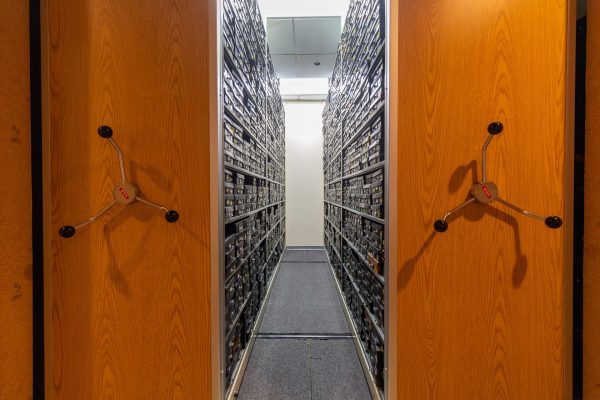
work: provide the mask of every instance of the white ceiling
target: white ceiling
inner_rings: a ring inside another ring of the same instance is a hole
[[[319,54],[336,53],[338,48],[341,34],[341,19],[338,15],[334,17],[321,17],[299,18],[294,18],[294,27],[296,40],[295,45],[295,50],[296,54]]]
[[[257,0],[266,27],[270,51],[275,69],[281,81],[282,95],[305,95],[302,85],[306,86],[311,94],[327,95],[328,79],[332,74],[343,25],[351,0]]]
[[[294,43],[295,39],[294,34],[294,26],[292,18],[275,18],[269,17],[266,27],[268,34],[268,38],[269,48],[271,55],[278,54],[285,54],[294,53],[295,49]]]
[[[279,77],[283,79],[292,78],[327,78],[331,77],[334,65],[341,32],[341,21],[340,16],[334,17],[271,18],[267,19],[267,38],[275,69]]]

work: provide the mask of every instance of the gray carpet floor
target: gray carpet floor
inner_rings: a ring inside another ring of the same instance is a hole
[[[287,250],[283,256],[283,262],[299,262],[322,263],[327,263],[327,256],[324,250]]]
[[[334,279],[326,263],[291,263],[285,262],[281,265],[277,279],[274,284],[260,329],[260,333],[309,334],[330,334],[349,333],[350,331],[345,318],[340,300],[336,291]]]
[[[369,389],[357,355],[328,264],[318,261],[326,257],[324,251],[286,250],[284,261],[274,284],[261,326],[239,392],[237,400],[371,400]],[[309,338],[312,334],[330,338]],[[303,335],[300,339],[293,336]]]

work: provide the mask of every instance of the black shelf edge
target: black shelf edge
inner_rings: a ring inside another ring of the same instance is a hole
[[[268,262],[271,258],[275,252],[276,249],[280,243],[284,236],[286,232],[284,231],[280,236],[275,245],[273,249],[267,258],[266,260],[267,264]]]
[[[284,231],[276,243],[275,247],[272,251],[270,255],[268,256],[267,261],[268,262],[271,258],[275,252],[276,249],[279,244],[283,238],[285,234],[285,231]],[[281,257],[280,255],[280,260],[283,255],[283,251]]]
[[[267,156],[271,158],[271,160],[275,162],[275,163],[280,169],[285,171],[285,170],[284,166],[269,153],[267,151]]]
[[[338,207],[342,208],[344,207],[340,204],[336,203],[326,200],[324,200],[324,202]]]
[[[225,63],[226,63],[231,67],[230,69],[231,73],[235,74],[242,85],[242,87],[247,93],[252,102],[258,107],[258,103],[254,97],[256,96],[248,85],[243,78],[239,71],[237,66],[235,64],[234,59],[232,55],[227,48],[223,47],[223,51]],[[265,83],[263,90],[266,97],[266,85]]]
[[[280,218],[276,224],[269,230],[266,233],[257,244],[235,269],[232,273],[225,281],[225,287],[233,277],[241,268],[245,266],[249,258],[256,252],[263,242],[265,242],[267,238],[275,229],[285,218],[285,216]],[[281,237],[284,235],[282,234],[279,239],[276,243],[276,247],[281,239]],[[271,254],[266,260],[265,263],[270,259]]]
[[[327,222],[336,230],[338,234],[342,235],[341,231],[340,230],[333,222],[330,218],[325,215],[324,217]]]
[[[377,318],[373,315],[369,309],[368,304],[365,300],[364,296],[362,294],[362,290],[361,292],[359,287],[358,294],[363,307],[376,330],[377,333],[380,338],[380,339],[384,340],[384,335],[382,327],[381,328],[380,323]]]
[[[237,172],[239,172],[246,175],[251,175],[257,178],[265,180],[269,179],[264,176],[247,170],[241,167],[236,166],[233,164],[225,162],[223,162],[223,164],[224,168],[233,170]]]
[[[342,178],[338,178],[332,181],[328,182],[324,184],[324,187],[328,187],[326,186],[337,183],[343,179],[343,176]]]
[[[257,250],[266,239],[268,235],[265,235],[250,252],[242,261],[233,271],[230,276],[226,279],[225,278],[225,282],[224,286],[226,286],[230,282],[233,277],[241,268],[245,266],[248,260]]]
[[[234,328],[236,324],[239,320],[249,302],[250,298],[252,297],[252,293],[257,289],[257,284],[253,285],[247,297],[241,307],[236,316],[233,320],[231,326],[232,324],[232,328],[230,328],[225,336],[228,337],[232,332],[233,326]],[[261,272],[266,270],[267,266],[266,262],[261,268]]]
[[[266,178],[267,181],[273,183],[277,184],[281,186],[285,187],[286,185],[280,182]]]
[[[285,140],[279,129],[270,132],[268,125],[272,116],[275,126],[280,127],[282,121],[277,111],[283,108],[280,89],[273,73],[272,58],[268,50],[265,29],[261,21],[251,18],[243,24],[248,27],[249,35],[259,41],[256,57],[257,61],[266,64],[263,73],[252,72],[251,78],[257,80],[252,82],[242,79],[247,75],[241,66],[250,61],[250,46],[245,46],[239,60],[234,58],[234,53],[223,46],[223,68],[228,68],[236,80],[236,90],[241,91],[248,101],[256,105],[265,98],[266,105],[257,111],[267,119],[264,124],[254,124],[251,119],[243,116],[245,111],[225,106],[223,112],[231,121],[243,129],[245,138],[255,143],[264,153],[262,159],[273,167],[264,168],[258,173],[252,173],[244,168],[223,162],[222,167],[269,182],[268,187],[272,184],[280,185],[281,191],[280,201],[265,206],[226,221],[224,226],[244,219],[263,211],[276,206],[285,207],[284,183],[278,181],[274,174],[268,177],[269,172],[285,171],[285,158],[279,155],[285,152]],[[250,258],[266,249],[266,242],[272,240],[280,247],[285,235],[285,216],[282,216],[269,230],[266,224],[260,227],[266,233],[261,237],[251,238],[249,246],[255,246],[241,262],[234,274],[247,270]],[[240,296],[239,301],[243,301],[231,326],[243,322],[244,314],[256,318],[252,325],[252,337],[257,333],[260,322],[260,316],[264,311],[267,302],[265,298],[258,303],[262,310],[256,314],[250,310],[251,296],[255,296],[258,290],[257,282],[250,282],[251,287],[245,299]],[[226,395],[229,395],[238,378],[244,357],[244,352],[252,349],[252,343],[249,348],[241,349],[240,355],[232,365],[233,371],[230,384],[225,387]],[[273,263],[273,251],[265,261],[256,266],[262,271],[267,270],[267,262]],[[266,283],[269,291],[271,291],[275,276],[270,276]],[[282,229],[280,237],[271,236],[276,229]],[[227,336],[235,335],[235,330],[225,328]],[[268,196],[263,204],[269,203],[274,199]],[[276,143],[276,149],[270,142],[271,137]],[[266,136],[261,140],[258,139],[264,131]],[[276,191],[267,190],[268,194]],[[226,281],[231,283],[231,277]],[[281,262],[280,256],[277,262]]]
[[[369,309],[368,304],[363,295],[363,293],[355,282],[353,282],[353,283],[358,290],[358,295],[363,307],[372,323],[372,324],[376,329],[377,334],[379,335],[382,340],[384,340],[384,335],[383,330],[380,325],[380,323],[377,319],[371,312]]]
[[[343,265],[343,260],[340,253],[339,252],[336,247],[334,242],[331,239],[327,232],[325,230],[325,234],[327,238],[327,239],[331,245],[331,246],[336,254],[341,264]],[[326,251],[328,254],[327,250],[326,248]]]
[[[385,41],[383,41],[376,53],[376,56],[372,59],[375,60],[371,66],[369,66],[368,75],[366,76],[370,76],[373,71],[378,64],[379,63],[377,61],[381,58],[383,58],[384,64],[384,71],[385,69]]]
[[[341,178],[342,180],[347,179],[351,179],[358,176],[364,175],[377,170],[382,169],[385,167],[385,161],[382,161],[363,169],[351,174],[344,176]]]
[[[231,324],[231,328],[227,332],[225,336],[226,338],[230,336],[233,328],[239,320],[245,309],[248,304],[253,292],[257,289],[257,285],[253,285],[249,293],[249,294],[240,308],[237,315],[233,320]],[[261,272],[265,271],[267,267],[267,261],[261,268]],[[256,319],[253,324],[252,333],[255,330],[258,319]],[[279,260],[277,260],[277,263],[280,263],[283,253],[282,253]],[[273,282],[269,281],[267,287]],[[270,260],[268,258],[266,261]],[[266,235],[265,238],[266,240]]]
[[[365,306],[365,302],[363,296],[362,297],[360,288],[356,282],[356,280],[354,276],[343,263],[342,265],[343,267],[350,280],[352,285],[357,293],[360,297],[361,302]]]
[[[362,217],[378,223],[382,225],[385,225],[385,220],[375,217],[365,213],[363,213],[353,209],[346,206],[340,206],[345,210],[351,212],[358,215]]]
[[[355,336],[355,344],[360,347],[365,358],[364,361],[365,363],[363,371],[370,376],[374,383],[374,379],[372,369],[370,365],[370,361],[368,359],[369,349],[365,348],[365,344],[361,339],[359,333],[358,321],[351,312],[346,297],[346,293],[342,290],[342,286],[340,281],[336,274],[332,264],[329,261],[329,266],[336,283],[338,294],[341,301],[348,321]],[[379,393],[380,398],[383,398],[383,393],[381,392],[381,388],[374,386],[375,390]],[[363,299],[359,291],[358,293],[360,301],[364,305]],[[376,329],[377,334],[380,335],[380,331]],[[385,336],[379,337],[385,341]],[[350,273],[349,275],[347,269],[346,272],[352,280]],[[354,282],[351,283],[355,286]]]
[[[285,200],[283,200],[260,208],[242,215],[237,216],[230,219],[226,220],[224,224],[227,225],[234,223],[249,217],[267,209],[285,203]]]
[[[385,284],[385,278],[374,271],[371,266],[368,262],[362,255],[358,249],[354,244],[353,242],[349,240],[346,236],[342,234],[342,237],[353,251],[355,252],[358,257],[362,262],[366,268],[367,269],[381,282],[379,283]]]
[[[248,134],[253,140],[258,145],[268,158],[275,162],[278,168],[285,171],[283,164],[273,157],[273,155],[269,152],[264,143],[260,142],[242,120],[240,116],[236,113],[227,105],[223,105],[226,116],[232,120],[235,124],[240,126],[246,134]]]
[[[344,150],[358,138],[364,131],[367,127],[373,123],[375,119],[385,112],[385,102],[383,102],[375,111],[371,112],[371,115],[367,119],[355,132],[350,138],[347,142],[342,144],[342,151]]]
[[[365,309],[374,326],[379,337],[383,342],[385,340],[385,336],[383,327],[381,326],[381,322],[373,315],[366,305],[366,303],[364,303]]]
[[[324,169],[326,169],[330,166],[332,162],[336,161],[336,160],[340,154],[341,155],[343,148],[342,146],[342,149],[337,150],[332,157],[325,166]]]
[[[279,219],[267,233],[265,236],[265,238],[269,236],[286,217],[285,215]]]
[[[367,76],[368,76],[372,73],[374,69],[377,64],[377,60],[383,56],[385,62],[385,41],[383,41],[383,43],[379,45],[379,47],[376,51],[375,56],[371,59],[376,61],[371,64],[368,69]],[[363,65],[356,64],[348,73],[350,76],[361,69]]]
[[[375,111],[371,112],[371,115],[367,119],[356,131],[350,138],[346,143],[342,143],[341,149],[337,151],[327,163],[324,168],[324,170],[328,168],[342,153],[349,145],[356,141],[359,136],[364,132],[367,127],[373,123],[375,119],[385,112],[385,102],[382,102]]]
[[[241,317],[249,301],[252,296],[252,292],[255,290],[253,288],[249,293],[247,297],[244,301],[244,302],[240,308],[240,309],[233,320],[231,324],[231,328],[229,328],[225,336],[227,339],[231,334],[233,329]]]
[[[267,155],[268,152],[264,144],[259,141],[250,130],[246,125],[234,111],[227,105],[223,105],[226,114],[228,118],[232,119],[234,123],[241,126],[245,133],[249,135],[258,145]]]
[[[383,341],[385,339],[385,335],[382,327],[381,326],[381,322],[373,315],[369,309],[361,290],[356,281],[353,275],[346,267],[342,262],[342,266],[345,272],[348,276],[355,290],[358,295],[361,302],[371,321],[376,328],[377,333]]]

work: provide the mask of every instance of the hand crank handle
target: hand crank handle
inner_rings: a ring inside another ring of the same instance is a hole
[[[64,238],[71,238],[76,234],[77,230],[93,222],[112,208],[118,204],[129,205],[138,200],[143,203],[159,209],[165,213],[165,219],[170,223],[176,222],[179,218],[179,213],[174,210],[170,210],[164,207],[139,197],[137,187],[131,183],[127,181],[125,170],[123,153],[113,138],[113,129],[109,126],[104,125],[99,127],[97,131],[100,137],[109,141],[118,155],[121,178],[121,182],[115,188],[113,192],[114,200],[97,214],[85,221],[75,226],[69,225],[62,226],[59,230],[60,236]]]
[[[448,225],[447,218],[454,214],[463,208],[474,202],[476,199],[475,197],[471,197],[466,201],[452,210],[445,214],[443,218],[435,221],[434,225],[434,229],[438,232],[443,233],[448,229]]]
[[[94,222],[101,216],[107,212],[117,204],[117,202],[113,201],[99,212],[87,220],[82,222],[75,226],[68,225],[64,226],[59,229],[59,234],[64,238],[71,238],[76,234],[77,230],[85,226]]]
[[[502,132],[504,128],[502,122],[493,122],[488,125],[487,130],[489,134],[488,138],[484,144],[482,151],[482,182],[487,182],[487,149],[489,145],[494,137]]]
[[[111,127],[103,125],[98,128],[98,134],[103,138],[108,140],[116,151],[118,157],[121,176],[121,182],[127,182],[124,164],[124,157],[122,152],[120,148],[117,144],[112,137],[113,135],[113,131]]]
[[[487,149],[494,137],[503,132],[504,127],[501,122],[493,122],[488,125],[487,131],[489,135],[484,144],[482,150],[482,180],[474,185],[470,191],[473,197],[449,212],[441,219],[435,221],[434,228],[437,232],[445,232],[448,228],[447,218],[476,200],[480,203],[485,205],[497,201],[506,206],[520,213],[525,216],[544,222],[546,226],[552,229],[557,229],[561,227],[563,223],[562,219],[557,216],[542,216],[523,209],[503,199],[498,196],[498,187],[492,182],[487,180]]]
[[[557,216],[542,216],[523,209],[501,198],[497,198],[497,201],[506,206],[518,212],[523,215],[540,221],[544,221],[547,227],[553,229],[557,229],[561,227],[563,223],[562,219]]]
[[[159,205],[138,196],[137,200],[152,207],[156,208],[164,212],[165,214],[165,218],[167,222],[172,223],[176,222],[179,218],[179,214],[178,212],[174,210],[170,210],[164,207]]]

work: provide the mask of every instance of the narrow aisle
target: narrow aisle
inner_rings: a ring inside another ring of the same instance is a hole
[[[239,392],[238,400],[370,400],[371,396],[340,301],[324,250],[286,250],[267,305],[265,312]]]

